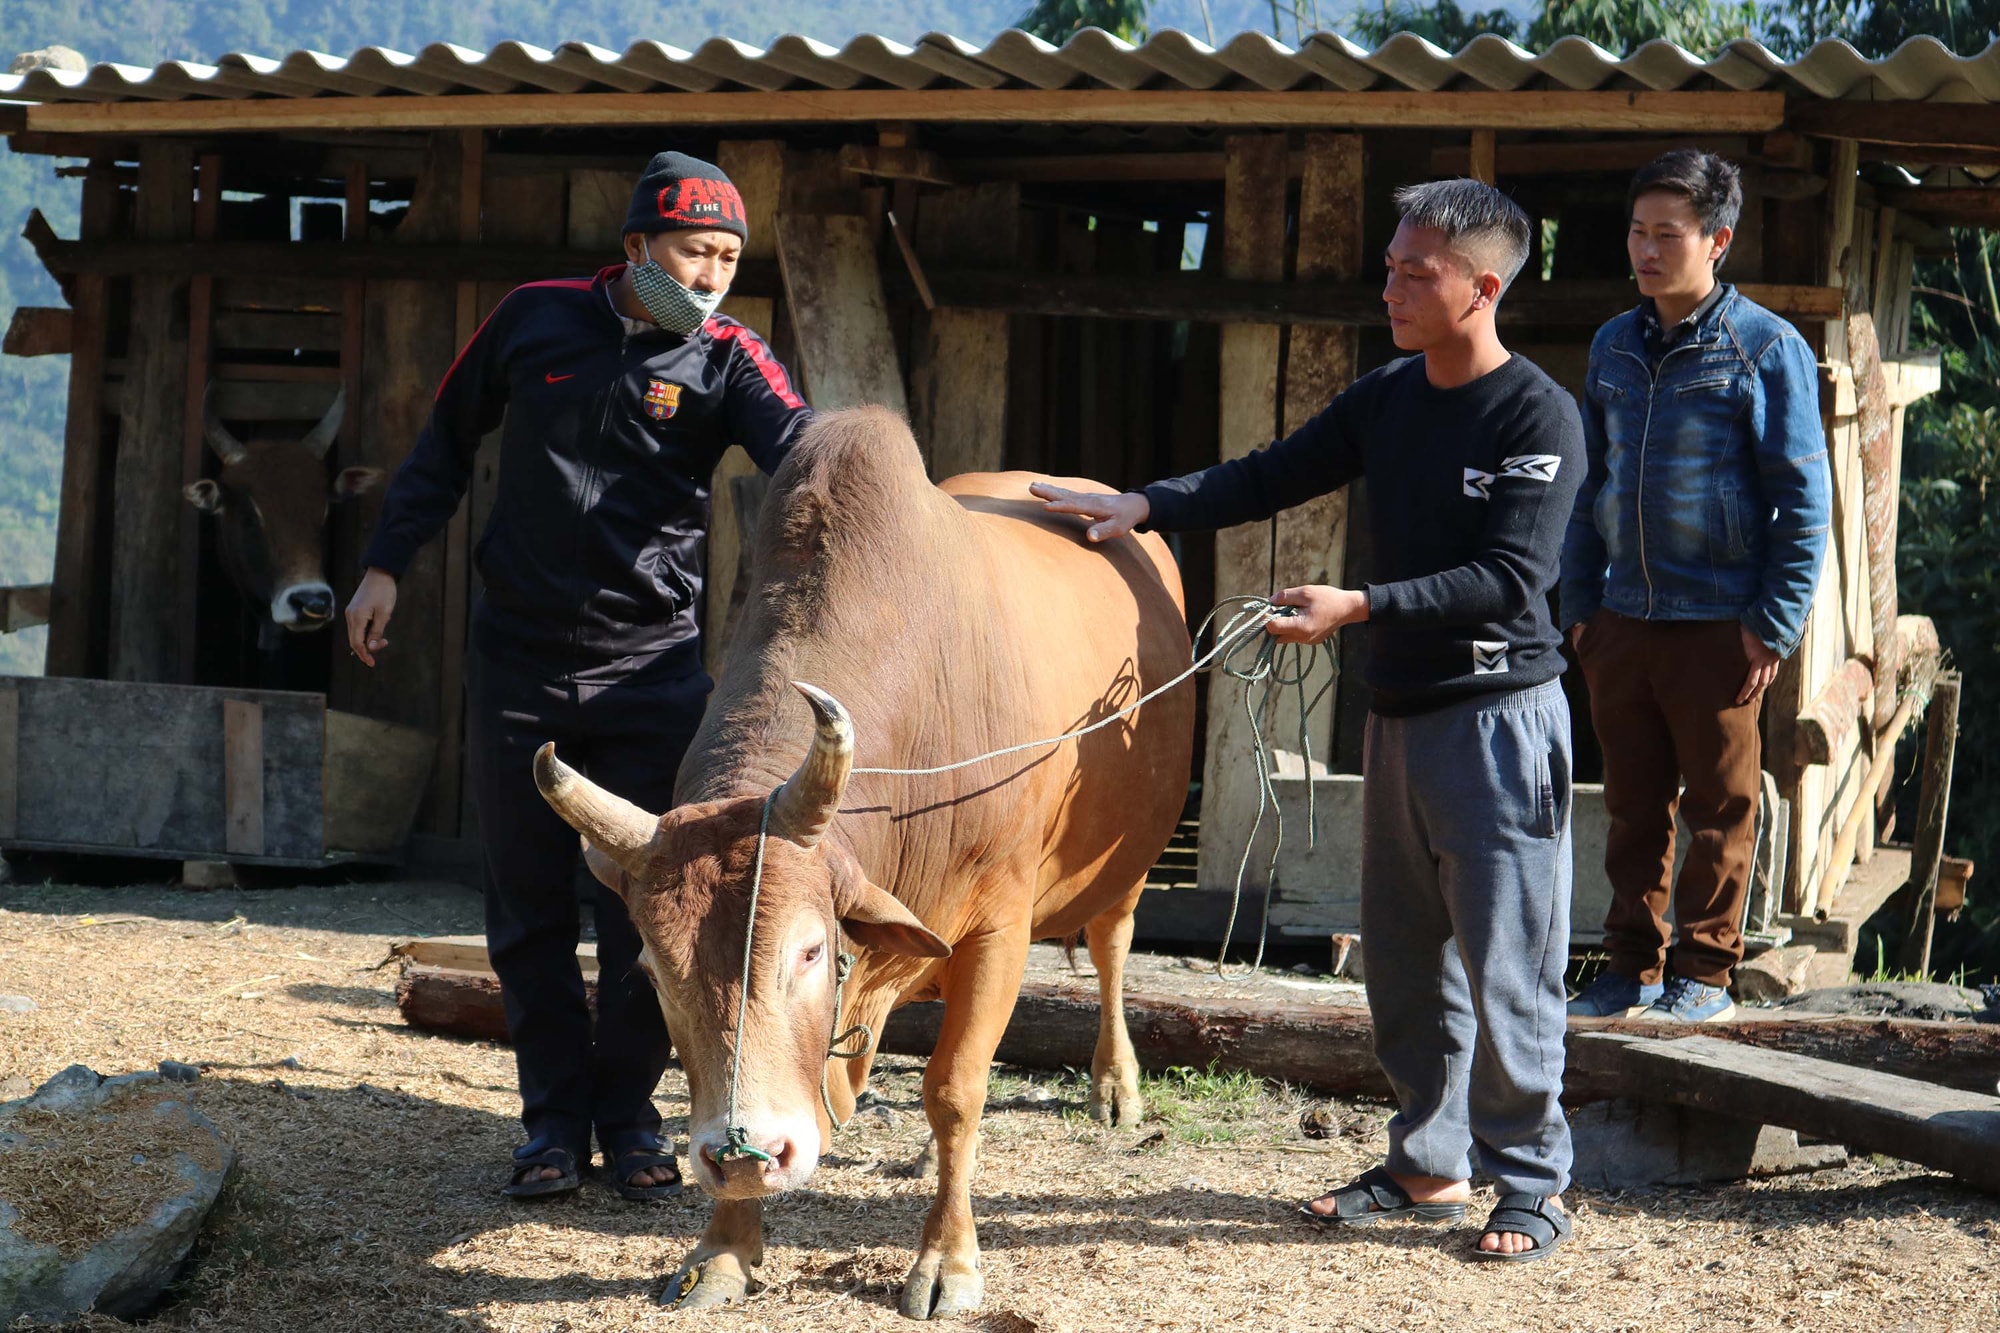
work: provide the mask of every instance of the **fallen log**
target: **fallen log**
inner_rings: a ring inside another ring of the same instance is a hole
[[[1365,1008],[1285,1001],[1201,1000],[1156,993],[1127,993],[1125,1000],[1128,1027],[1142,1067],[1154,1073],[1178,1066],[1240,1069],[1336,1095],[1387,1097],[1391,1092],[1374,1056],[1372,1023]],[[1631,1020],[1570,1020],[1566,1097],[1573,1102],[1648,1095],[1648,1088],[1615,1065],[1593,1064],[1582,1055],[1581,1039],[1591,1032],[1661,1039],[1698,1034],[1742,1045],[1865,1067],[1942,1086],[1991,1094],[2000,1078],[2000,1025],[1762,1014],[1725,1024],[1667,1025]],[[1098,1005],[1094,985],[1026,981],[996,1059],[1032,1068],[1089,1068],[1097,1037]],[[412,1026],[457,1036],[505,1041],[498,983],[491,973],[406,961],[397,988],[397,1003]],[[886,1053],[927,1056],[935,1046],[943,1005],[929,1002],[898,1008],[885,1023],[878,1048]]]

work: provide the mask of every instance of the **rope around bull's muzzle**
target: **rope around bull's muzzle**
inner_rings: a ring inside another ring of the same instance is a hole
[[[748,1128],[738,1119],[738,1095],[752,965],[755,924],[767,843],[769,814],[777,793],[775,789],[763,803],[750,887],[743,966],[738,1003],[739,1013],[731,1065],[724,1145],[712,1155],[718,1167],[729,1160],[751,1159],[766,1163],[772,1161],[771,1155],[749,1143]],[[856,958],[843,950],[836,950],[833,1016],[827,1058],[849,1060],[865,1057],[872,1048],[873,1033],[867,1024],[855,1024],[844,1030],[840,1028],[844,990]],[[820,1095],[829,1121],[837,1131],[844,1124],[834,1112],[823,1062]]]
[[[1049,738],[1008,746],[949,764],[926,768],[855,767],[851,773],[884,776],[932,776],[965,769],[1003,756],[1056,746],[1090,734],[1121,719],[1201,673],[1216,671],[1245,683],[1243,702],[1258,778],[1258,806],[1237,871],[1229,917],[1216,962],[1216,974],[1227,977],[1226,954],[1237,922],[1247,869],[1268,808],[1275,817],[1275,834],[1267,863],[1258,946],[1249,971],[1262,967],[1284,833],[1282,808],[1278,804],[1262,714],[1273,715],[1283,690],[1295,690],[1299,706],[1299,746],[1305,762],[1309,848],[1316,847],[1316,804],[1312,781],[1313,753],[1309,721],[1338,680],[1338,654],[1333,638],[1314,646],[1281,642],[1265,632],[1270,621],[1296,613],[1263,597],[1242,595],[1221,599],[1192,635],[1190,667],[1131,703],[1086,726]],[[738,1095],[752,965],[754,933],[774,790],[763,803],[750,888],[735,1044],[732,1056],[724,1146],[712,1155],[716,1164],[746,1158],[768,1163],[772,1156],[748,1142],[748,1129],[738,1121]],[[873,1031],[864,1023],[840,1030],[844,988],[855,961],[853,954],[836,952],[834,1008],[827,1059],[863,1059],[873,1048]],[[837,1131],[843,1125],[834,1112],[823,1063],[820,1094],[829,1121]],[[1326,678],[1308,698],[1306,688],[1322,659],[1328,666]]]

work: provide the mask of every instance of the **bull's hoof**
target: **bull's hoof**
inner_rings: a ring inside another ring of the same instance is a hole
[[[677,1311],[688,1311],[726,1306],[745,1299],[752,1290],[749,1278],[705,1260],[691,1259],[679,1269],[668,1283],[659,1303]]]
[[[969,1268],[936,1252],[927,1252],[920,1255],[907,1276],[900,1303],[900,1311],[906,1317],[921,1320],[946,1318],[976,1311],[983,1301],[983,1279],[976,1266],[976,1258]]]
[[[1145,1106],[1135,1081],[1121,1082],[1107,1079],[1100,1083],[1094,1083],[1089,1094],[1088,1113],[1094,1121],[1111,1124],[1121,1128],[1136,1125],[1145,1117]]]

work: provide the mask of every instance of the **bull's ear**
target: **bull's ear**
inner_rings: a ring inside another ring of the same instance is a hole
[[[866,947],[888,953],[917,957],[944,958],[951,954],[951,947],[922,923],[904,904],[884,890],[864,879],[859,879],[837,906],[840,924],[848,935]]]
[[[219,512],[223,506],[223,494],[217,482],[209,479],[203,479],[186,485],[183,489],[184,498],[199,511],[210,513]]]
[[[347,500],[365,493],[377,486],[384,475],[382,469],[356,466],[343,469],[336,475],[332,487],[332,498],[337,501]]]

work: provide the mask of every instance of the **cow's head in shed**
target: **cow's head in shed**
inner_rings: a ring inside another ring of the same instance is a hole
[[[293,633],[317,630],[333,622],[335,599],[324,573],[324,530],[330,505],[366,492],[381,480],[380,468],[345,467],[328,483],[324,458],[337,434],[344,410],[344,393],[336,396],[326,414],[302,439],[255,437],[244,443],[231,433],[216,414],[211,385],[203,404],[205,438],[223,466],[217,478],[194,482],[183,489],[188,501],[217,520],[217,550],[226,577],[252,605],[266,606],[270,623]]]

